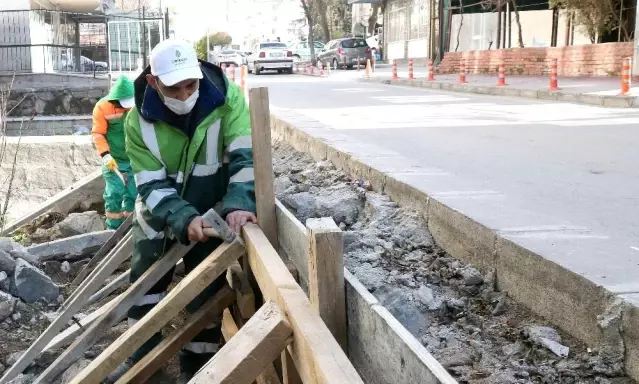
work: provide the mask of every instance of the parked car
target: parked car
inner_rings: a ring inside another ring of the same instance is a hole
[[[295,61],[310,61],[311,57],[310,44],[306,41],[297,42],[289,43],[288,49],[292,51],[293,55]],[[314,46],[315,54],[317,55],[321,53],[325,49],[325,44],[319,41],[315,41]]]
[[[372,51],[364,38],[343,38],[334,40],[333,40],[326,44],[325,50],[317,56],[324,64],[329,63],[334,68],[345,68],[352,69],[354,65],[356,65],[359,58],[359,65],[366,65],[366,62],[372,58]]]
[[[242,57],[242,60],[244,65],[248,65],[248,54],[249,53],[240,51],[241,52],[239,52]]]
[[[94,61],[84,56],[80,56],[80,71],[84,72],[103,71],[108,70],[108,63],[101,61]],[[72,56],[70,60],[65,56],[67,55],[62,55],[62,61],[63,65],[62,68],[67,71],[75,71],[76,69],[74,59]]]
[[[248,57],[248,72],[258,75],[265,70],[275,70],[279,73],[285,72],[291,74],[293,73],[293,53],[287,48],[286,44],[279,42],[263,42],[258,44],[257,44]]]
[[[232,64],[238,67],[242,65],[244,62],[243,56],[239,50],[230,49],[232,50],[223,50],[216,55],[216,64],[220,67],[223,63],[227,66]]]

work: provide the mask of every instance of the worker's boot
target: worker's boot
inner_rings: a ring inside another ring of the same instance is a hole
[[[103,380],[102,384],[115,384],[131,367],[131,366],[128,362],[124,362],[119,365],[114,371]]]
[[[186,384],[192,379],[194,375],[189,373],[183,372],[178,376],[176,383],[177,384]]]

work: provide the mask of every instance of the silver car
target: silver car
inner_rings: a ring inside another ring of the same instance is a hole
[[[324,51],[318,55],[319,60],[324,64],[329,64],[334,68],[346,68],[350,69],[359,62],[360,65],[366,65],[366,62],[372,58],[372,52],[365,39],[361,38],[342,38],[340,39],[333,40],[326,44]]]
[[[279,73],[293,73],[293,54],[287,47],[285,43],[277,42],[263,42],[258,44],[248,56],[248,72],[258,75],[265,70],[275,70]]]

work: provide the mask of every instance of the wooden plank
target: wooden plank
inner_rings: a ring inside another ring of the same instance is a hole
[[[243,319],[249,319],[255,312],[256,305],[255,304],[255,297],[247,276],[242,270],[239,263],[235,261],[227,271],[226,279],[230,287],[233,288],[237,296],[236,303]]]
[[[303,224],[278,200],[276,200],[276,211],[278,235],[279,245],[284,251],[297,270],[300,277],[307,286],[308,283],[308,263],[309,245],[308,241],[307,230]]]
[[[174,317],[192,300],[207,287],[244,253],[244,247],[237,239],[229,244],[225,243],[221,245],[172,289],[166,297],[108,347],[70,383],[75,384],[91,384],[98,383],[129,357],[155,333],[161,330],[164,325]],[[169,255],[164,255],[154,266],[162,262]],[[173,260],[171,264],[175,264],[177,260]]]
[[[100,284],[117,269],[124,260],[130,256],[133,246],[133,240],[129,237],[127,241],[123,241],[114,249],[109,257],[105,258],[99,267],[95,269],[93,274],[78,287],[74,293],[66,301],[59,311],[59,315],[17,361],[4,374],[0,380],[0,383],[6,383],[24,371],[51,341],[57,336],[59,331],[64,328],[69,321],[84,305],[87,299],[98,289]]]
[[[224,338],[227,342],[234,336],[239,332],[238,326],[236,324],[231,313],[228,309],[225,309],[223,313],[222,322],[222,334]],[[282,384],[273,365],[273,363],[269,363],[263,372],[257,376],[255,380],[256,384]]]
[[[84,177],[68,188],[56,194],[47,200],[33,211],[28,214],[21,217],[1,230],[0,235],[5,236],[10,234],[24,225],[31,222],[41,215],[47,212],[52,211],[63,213],[67,213],[82,202],[86,203],[91,201],[97,196],[101,196],[104,189],[104,180],[102,176],[102,172],[99,170]]]
[[[71,284],[72,287],[78,286],[94,269],[110,251],[124,236],[132,224],[133,218],[134,215],[130,215],[107,241],[94,255],[90,260],[75,277]]]
[[[278,242],[275,210],[274,179],[272,165],[272,150],[270,116],[268,88],[264,87],[250,89],[249,92],[253,158],[254,162],[255,192],[258,223],[273,246],[277,246]]]
[[[300,376],[305,384],[316,383],[338,383],[343,384],[363,382],[341,348],[317,313],[313,309],[309,300],[288,271],[285,265],[260,228],[252,224],[248,224],[243,229],[250,267],[266,300],[275,300],[286,313],[294,331],[294,342],[288,348]]]
[[[166,338],[118,380],[116,384],[137,383],[143,384],[172,357],[180,350],[180,348],[191,340],[202,330],[206,328],[211,322],[211,318],[215,318],[228,306],[232,304],[235,298],[235,294],[229,287],[225,286],[188,318],[181,328],[175,331],[167,338]]]
[[[303,383],[294,365],[292,358],[287,348],[281,354],[283,384],[301,384]]]
[[[343,234],[332,218],[312,218],[307,220],[306,225],[310,242],[308,272],[309,270],[309,297],[313,306],[344,351],[347,352],[347,333],[345,287],[344,280]]]
[[[44,349],[44,351],[57,349],[68,345],[79,335],[83,332],[85,328],[89,326],[98,318],[109,309],[112,304],[116,302],[117,298],[116,297],[88,315],[78,322],[82,325],[81,329],[77,324],[73,324],[64,331],[55,336]]]
[[[344,271],[347,293],[349,329],[349,339],[348,346],[350,359],[368,384],[383,384],[387,383],[402,384],[412,384],[416,383],[431,384],[457,384],[457,382],[426,349],[371,293],[349,272]]]
[[[290,341],[292,330],[290,325],[278,304],[272,301],[267,301],[254,315],[224,346],[188,383],[193,384],[251,384],[260,373],[277,357]]]
[[[90,297],[85,306],[89,306],[103,299],[108,296],[116,290],[124,286],[129,282],[131,270],[129,269],[121,274],[100,290]]]

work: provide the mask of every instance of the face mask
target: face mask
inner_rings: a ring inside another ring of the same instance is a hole
[[[194,107],[199,96],[199,90],[197,90],[184,101],[168,97],[163,95],[164,100],[164,104],[173,112],[178,115],[184,115],[190,113]]]

